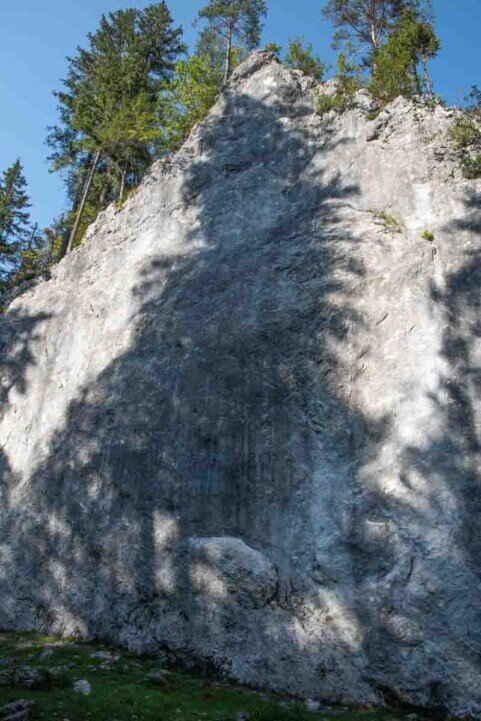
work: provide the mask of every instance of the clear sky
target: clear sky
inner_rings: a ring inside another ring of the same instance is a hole
[[[65,207],[65,197],[60,176],[49,174],[46,162],[47,149],[44,144],[46,126],[56,123],[56,104],[51,92],[60,86],[59,79],[66,74],[66,56],[75,52],[75,46],[84,44],[87,32],[96,30],[100,14],[126,7],[144,7],[149,0],[2,0],[0,35],[0,171],[20,156],[24,165],[32,201],[32,218],[43,228]],[[481,0],[433,0],[437,16],[437,30],[444,46],[439,56],[432,64],[435,87],[452,105],[464,96],[475,82],[481,86]],[[334,56],[330,48],[331,27],[321,17],[322,0],[268,0],[269,14],[265,24],[263,42],[276,42],[285,46],[289,37],[303,34],[322,57],[332,62]],[[195,36],[192,21],[205,0],[166,0],[176,22],[183,26],[186,42],[192,46]]]

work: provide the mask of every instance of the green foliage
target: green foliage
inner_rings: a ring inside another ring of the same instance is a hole
[[[476,179],[481,177],[481,114],[479,114],[479,106],[470,107],[468,112],[457,119],[448,131],[448,136],[452,146],[459,156],[464,177],[468,179]]]
[[[174,79],[170,87],[170,92],[164,103],[166,146],[173,150],[179,147],[195,124],[203,120],[216,100],[222,81],[222,75],[219,69],[212,65],[207,56],[194,55],[186,60],[180,61],[176,67]]]
[[[271,52],[275,54],[275,55],[279,57],[282,51],[282,46],[279,45],[275,43],[268,43],[264,48],[265,53],[266,52]]]
[[[207,25],[201,33],[201,46],[197,49],[204,55],[206,50],[206,36],[210,45],[224,50],[224,83],[229,78],[233,68],[233,60],[231,56],[235,41],[243,48],[251,50],[259,45],[262,27],[261,18],[267,14],[267,8],[265,0],[209,0],[208,4],[199,11],[197,21],[206,21]]]
[[[221,33],[228,33],[229,31],[251,50],[259,45],[262,26],[261,17],[266,15],[267,11],[265,0],[210,0],[208,4],[199,11],[198,18],[207,20],[210,28],[216,29]]]
[[[10,283],[17,283],[23,280],[30,280],[42,274],[47,268],[48,255],[45,236],[37,231],[36,227],[32,230],[28,239],[20,250],[17,257],[17,265],[15,269],[11,274]]]
[[[353,107],[355,103],[355,93],[362,87],[359,66],[352,63],[348,62],[344,54],[340,53],[337,59],[336,92],[333,96],[328,96],[324,94],[320,93],[318,97],[317,108],[317,112],[321,115],[332,110],[338,113],[342,113],[347,110]]]
[[[386,43],[373,55],[372,65],[373,69],[370,90],[373,96],[384,105],[400,95],[410,97],[425,91],[432,95],[432,85],[427,70],[427,60],[435,56],[439,50],[440,44],[431,25],[419,22],[414,12],[404,12],[396,24]],[[422,63],[424,75],[424,87],[417,68]]]
[[[319,56],[314,55],[312,44],[306,43],[305,38],[301,36],[290,40],[289,42],[288,51],[285,62],[288,67],[299,70],[321,82],[327,69],[327,65],[323,62]]]
[[[432,232],[428,230],[424,230],[421,235],[422,239],[423,239],[429,242],[433,242],[435,237],[433,233]]]
[[[323,10],[324,17],[331,21],[336,31],[334,37],[334,47],[339,47],[342,42],[348,53],[356,53],[363,52],[367,49],[377,51],[386,40],[394,26],[406,10],[414,10],[420,17],[430,15],[430,0],[369,0],[328,0]]]
[[[446,102],[443,97],[437,94],[426,96],[425,101],[425,106],[428,110],[433,111],[438,107],[446,107]]]
[[[476,120],[468,115],[464,115],[459,117],[450,128],[448,132],[452,145],[455,150],[466,150],[481,144],[481,129]]]
[[[10,241],[16,238],[22,239],[28,231],[29,223],[29,213],[28,208],[30,207],[29,198],[26,191],[26,182],[21,162],[18,158],[14,163],[3,172],[3,176],[0,180],[0,243],[2,247],[8,245]]]
[[[343,101],[341,97],[337,93],[331,96],[321,93],[319,93],[317,101],[317,113],[321,116],[331,111],[338,113],[342,113],[345,109]]]
[[[470,156],[463,159],[462,164],[463,175],[467,179],[477,179],[481,178],[481,152]]]
[[[413,39],[414,28],[410,17],[404,16],[396,26],[394,30],[384,46],[375,53],[373,61],[373,71],[370,86],[370,93],[384,105],[400,95],[410,97],[421,91],[417,70],[417,59]]]
[[[206,57],[209,61],[212,67],[218,71],[221,77],[225,74],[226,53],[225,38],[212,27],[206,26],[200,33],[195,48],[195,55]],[[246,47],[240,44],[231,43],[229,57],[229,67],[231,72],[242,62],[247,58],[248,54]]]
[[[30,205],[26,181],[21,163],[18,158],[13,164],[4,171],[0,181],[0,282],[7,282],[15,272],[20,260],[22,251],[28,241],[31,232],[29,211]]]
[[[473,85],[469,94],[466,98],[467,104],[466,111],[469,116],[477,120],[481,121],[481,90],[475,85]]]
[[[0,289],[8,289],[25,280],[30,280],[45,272],[50,261],[50,252],[52,241],[47,228],[43,233],[38,231],[38,225],[32,226],[29,211],[30,205],[26,181],[20,160],[17,160],[4,172],[0,181]]]
[[[95,33],[88,35],[88,48],[78,48],[76,55],[69,59],[69,67],[63,88],[57,95],[61,122],[50,130],[47,140],[52,152],[50,158],[52,171],[67,171],[66,184],[73,211],[70,215],[70,223],[76,217],[93,158],[100,149],[101,154],[88,198],[93,218],[100,209],[138,183],[156,155],[162,151],[163,132],[160,123],[158,100],[162,90],[171,79],[176,61],[185,48],[181,41],[182,29],[173,27],[172,18],[164,1],[139,10],[133,9],[121,10],[102,17]],[[81,225],[89,214],[86,206],[86,216],[82,215]]]
[[[403,220],[387,213],[385,211],[373,209],[368,209],[368,212],[372,214],[375,219],[381,222],[384,227],[388,232],[397,233],[403,233],[405,230],[405,225]]]
[[[405,13],[403,17],[413,25],[413,31],[412,42],[420,59],[431,59],[436,57],[441,47],[441,42],[436,34],[432,24],[425,22],[420,22],[416,15],[413,12]]]
[[[130,144],[133,135],[139,135],[139,145],[148,148],[151,137],[150,127],[155,116],[157,97],[165,82],[171,78],[176,58],[185,49],[180,40],[181,29],[171,29],[172,20],[164,2],[147,7],[144,11],[122,10],[102,17],[98,30],[89,36],[89,46],[87,50],[79,48],[76,56],[69,60],[69,73],[64,83],[67,91],[58,93],[62,125],[49,138],[54,151],[54,169],[71,163],[70,153],[62,154],[63,149],[62,141],[67,142],[75,154],[84,151],[92,153],[101,147],[105,155],[119,161],[118,152],[123,140]],[[140,115],[137,120],[133,121],[134,114]]]
[[[354,100],[354,95],[362,86],[359,66],[348,61],[342,53],[337,57],[337,70],[336,81],[337,93],[342,97],[346,108],[352,107]]]

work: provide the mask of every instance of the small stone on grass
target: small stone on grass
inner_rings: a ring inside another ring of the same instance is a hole
[[[161,685],[165,684],[170,674],[170,672],[164,669],[153,669],[149,671],[145,678],[148,681]]]
[[[74,683],[73,688],[74,692],[79,693],[85,695],[90,695],[91,691],[91,686],[88,680],[83,679]]]

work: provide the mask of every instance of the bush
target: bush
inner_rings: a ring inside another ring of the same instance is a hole
[[[323,94],[319,94],[317,104],[317,114],[322,115],[333,110],[338,113],[342,113],[346,110],[346,106],[344,100],[341,95],[337,94],[330,96]]]
[[[481,153],[477,153],[474,157],[465,157],[462,163],[462,168],[463,174],[466,179],[476,179],[481,178]]]
[[[362,87],[359,72],[359,67],[348,63],[342,52],[338,57],[337,62],[336,89],[335,95],[329,96],[322,94],[318,95],[317,113],[322,115],[332,110],[338,113],[342,113],[355,105],[354,95]]]
[[[453,147],[457,150],[462,150],[471,148],[476,145],[481,143],[481,131],[476,122],[470,117],[464,116],[457,119],[453,125],[449,130],[449,134]]]
[[[383,104],[387,104],[400,95],[410,98],[425,91],[429,96],[433,96],[432,83],[427,71],[427,60],[436,56],[440,48],[440,43],[431,24],[420,21],[415,9],[404,11],[389,35],[387,42],[372,55],[372,76],[369,88],[373,97]],[[418,68],[420,61],[423,67],[424,83],[420,77]]]
[[[288,53],[285,60],[286,65],[291,68],[299,70],[320,82],[322,81],[328,66],[323,62],[319,56],[314,55],[312,45],[306,42],[303,36],[289,40]]]
[[[428,110],[433,111],[438,107],[446,107],[446,101],[439,94],[435,94],[426,98],[424,102],[425,106]]]
[[[466,179],[476,179],[481,177],[481,126],[474,111],[469,115],[465,115],[457,119],[453,125],[449,130],[449,136],[453,147],[460,155],[462,172]]]

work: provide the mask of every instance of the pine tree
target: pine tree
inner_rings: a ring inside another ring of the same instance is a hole
[[[416,25],[413,34],[413,40],[419,60],[421,64],[423,73],[424,91],[429,97],[433,97],[434,93],[433,84],[431,77],[428,70],[428,61],[436,57],[441,47],[441,43],[435,32],[433,25],[427,22],[420,22],[414,18]]]
[[[264,52],[270,52],[274,53],[277,57],[279,57],[282,51],[282,46],[276,43],[272,42],[266,44],[264,48]]]
[[[319,56],[315,56],[313,52],[312,44],[307,44],[304,37],[300,36],[289,41],[288,51],[285,62],[288,67],[299,70],[321,82],[322,81],[327,69],[326,65]]]
[[[433,27],[427,23],[419,22],[414,11],[406,11],[401,17],[396,24],[388,40],[375,55],[370,89],[375,98],[384,104],[401,95],[408,97],[424,92],[432,97],[433,89],[427,67],[427,60],[435,56],[441,46]],[[419,67],[420,63],[423,70],[424,77],[420,78]]]
[[[451,127],[448,132],[450,143],[453,148],[459,155],[464,176],[469,179],[476,179],[481,178],[481,90],[475,85],[473,85],[469,94],[465,99],[467,104],[465,111],[462,115],[458,116]]]
[[[185,48],[181,41],[182,29],[173,27],[173,21],[164,1],[141,10],[129,9],[102,16],[98,30],[88,36],[89,44],[87,49],[78,48],[76,55],[69,60],[69,71],[62,91],[57,94],[60,110],[60,125],[50,129],[47,141],[52,149],[51,161],[53,170],[67,170],[67,187],[73,207],[69,218],[70,232],[64,238],[60,256],[72,248],[83,227],[86,216],[93,216],[108,202],[114,199],[122,200],[127,189],[137,184],[159,150],[162,137],[159,109],[159,99],[166,84],[171,79],[176,61]]]
[[[26,190],[27,186],[21,162],[18,158],[12,165],[5,170],[0,181],[0,280],[4,282],[9,279],[18,263],[20,252],[28,240],[30,231],[29,197]]]
[[[37,277],[45,271],[48,263],[48,257],[46,237],[43,233],[39,232],[37,224],[31,230],[28,236],[17,253],[17,260],[15,268],[11,274],[10,280],[15,283],[24,280],[30,280]]]
[[[185,60],[179,61],[176,68],[174,79],[170,87],[169,95],[164,107],[166,135],[166,145],[171,150],[176,150],[186,138],[194,125],[204,119],[217,98],[222,82],[222,72],[209,56],[196,54]]]
[[[347,52],[361,53],[377,51],[386,40],[393,27],[404,12],[411,9],[416,11],[420,17],[428,16],[430,12],[430,0],[328,0],[323,10],[324,17],[331,21],[336,30],[334,37],[335,47],[339,47],[340,43],[344,43]]]
[[[477,85],[473,85],[468,96],[466,97],[467,107],[467,113],[481,119],[481,91]]]
[[[226,83],[232,71],[232,52],[235,40],[250,51],[259,45],[262,26],[261,20],[267,13],[265,0],[209,0],[208,4],[199,11],[197,21],[203,20],[207,21],[206,29],[211,39],[217,38],[224,49],[224,71],[223,82]]]
[[[361,76],[361,70],[359,65],[348,61],[346,57],[343,53],[339,53],[337,58],[336,91],[334,95],[326,95],[321,92],[318,97],[317,111],[321,115],[328,112],[333,111],[341,113],[353,107],[355,102],[355,93],[362,87]]]
[[[225,40],[219,32],[211,26],[207,26],[200,31],[195,48],[195,55],[205,58],[210,63],[211,67],[220,73],[221,77],[219,90],[225,80],[224,77],[226,56],[225,45]],[[230,73],[242,62],[247,58],[248,52],[245,46],[233,43],[231,46],[230,57]]]

